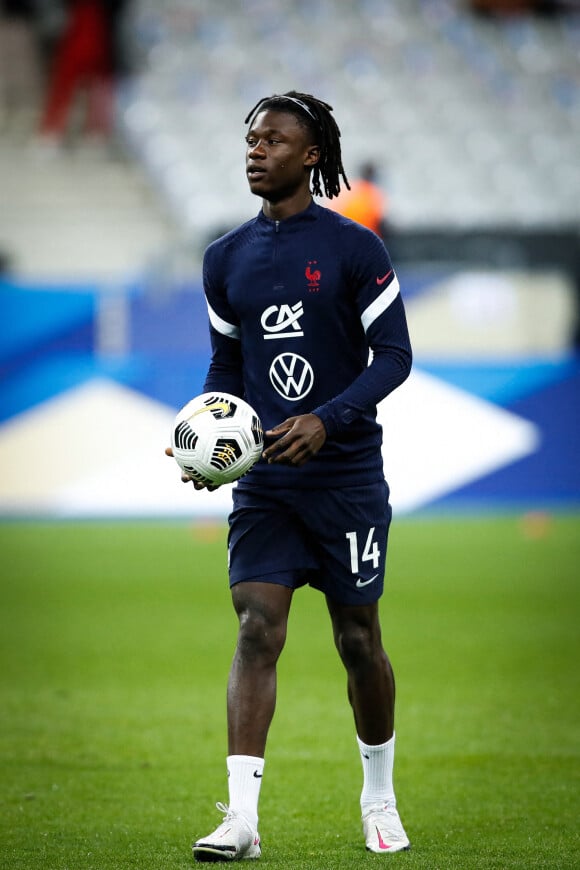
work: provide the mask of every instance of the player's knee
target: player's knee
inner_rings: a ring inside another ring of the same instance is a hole
[[[371,627],[355,623],[350,623],[343,626],[337,639],[338,651],[347,670],[356,670],[360,668],[367,668],[378,658],[385,656],[379,638]]]
[[[280,654],[284,645],[286,637],[286,625],[275,621],[266,613],[256,610],[248,609],[240,613],[238,641],[238,651],[247,659],[271,661],[276,661]]]

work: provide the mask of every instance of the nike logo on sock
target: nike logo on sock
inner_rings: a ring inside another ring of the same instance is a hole
[[[260,774],[258,770],[255,770],[253,774],[254,777],[257,778],[262,778],[263,774],[261,772]]]

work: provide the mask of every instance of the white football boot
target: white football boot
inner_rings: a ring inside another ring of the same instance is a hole
[[[386,854],[410,849],[410,842],[402,825],[397,808],[386,805],[377,805],[365,811],[362,818],[367,850],[376,853]]]
[[[261,854],[260,837],[243,816],[237,813],[230,811],[228,807],[219,801],[216,805],[218,810],[224,814],[224,820],[213,833],[196,841],[192,847],[194,859],[199,862],[218,862],[259,858]]]

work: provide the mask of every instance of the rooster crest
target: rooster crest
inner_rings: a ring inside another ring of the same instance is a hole
[[[321,277],[321,271],[318,269],[312,270],[311,267],[312,265],[316,265],[316,261],[310,261],[305,271],[305,275],[310,285],[318,285],[320,281]]]

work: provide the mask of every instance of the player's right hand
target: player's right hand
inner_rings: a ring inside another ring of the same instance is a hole
[[[182,471],[181,476],[181,482],[186,483],[192,482],[195,489],[198,490],[206,489],[209,491],[214,491],[218,489],[220,485],[207,485],[207,486],[200,482],[195,480],[188,475]],[[171,447],[167,447],[165,450],[165,454],[170,457],[173,457],[173,452]]]
[[[310,413],[288,418],[278,425],[264,432],[266,438],[277,439],[263,451],[263,457],[269,463],[279,463],[296,467],[302,466],[320,450],[326,440],[326,432],[323,422],[317,415]]]

